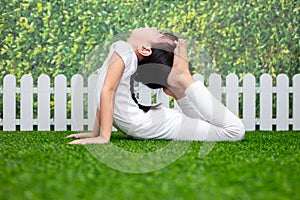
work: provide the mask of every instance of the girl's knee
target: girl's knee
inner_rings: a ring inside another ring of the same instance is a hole
[[[239,119],[234,125],[231,131],[233,137],[231,138],[233,142],[234,141],[238,141],[243,139],[245,134],[245,127],[242,121],[242,120]]]

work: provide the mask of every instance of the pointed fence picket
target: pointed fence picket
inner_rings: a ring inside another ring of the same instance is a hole
[[[16,80],[14,76],[9,74],[4,77],[3,84],[3,130],[10,131],[15,131],[16,129]]]
[[[58,131],[62,131],[67,130],[67,112],[66,114],[67,108],[66,110],[67,102],[67,86],[66,81],[67,83],[66,77],[63,75],[57,75],[59,76],[55,77],[54,88],[54,130]]]
[[[229,110],[233,113],[238,116],[239,114],[239,98],[238,77],[234,74],[229,74],[226,78],[226,105]]]
[[[255,121],[256,107],[255,109],[256,103],[256,98],[255,81],[255,77],[251,74],[246,74],[243,79],[243,121],[246,130],[255,130],[256,120]]]
[[[151,96],[152,90],[145,85],[140,83],[138,86],[138,90],[139,96],[138,98],[140,103],[146,105],[152,104],[151,103],[152,98]]]
[[[276,92],[276,105],[279,105],[277,106],[276,107],[276,125],[277,130],[288,130],[289,128],[289,83],[288,76],[284,74],[281,74],[277,76],[276,81],[277,85],[275,86],[277,87]]]
[[[160,91],[160,92],[157,97],[157,101],[162,103],[163,106],[168,107],[169,107],[170,99],[169,101],[169,96],[164,93],[165,92]]]
[[[211,93],[220,101],[222,101],[222,80],[220,75],[216,74],[212,74],[209,78],[209,84],[208,88]]]
[[[74,131],[81,131],[84,129],[83,110],[83,78],[81,75],[77,74],[71,78],[71,130]]]
[[[300,130],[300,74],[298,74],[293,77],[293,120],[293,130]]]
[[[272,85],[272,77],[268,74],[263,74],[260,78],[260,105],[260,111],[259,115],[260,123],[259,121],[260,126],[260,130],[272,130]]]
[[[204,79],[203,75],[199,74],[194,74],[193,77],[195,80],[200,81],[203,83],[204,83]]]
[[[31,76],[26,74],[27,75],[23,75],[21,79],[20,96],[20,130],[23,131],[27,131],[33,130],[33,80]]]
[[[70,87],[67,87],[67,79],[65,75],[59,75],[54,78],[54,88],[50,87],[51,79],[46,75],[41,75],[38,79],[36,88],[34,87],[33,78],[29,75],[21,76],[20,87],[16,87],[16,80],[14,76],[9,74],[4,77],[3,82],[3,88],[0,88],[0,93],[2,93],[3,107],[3,119],[0,119],[0,126],[5,131],[15,131],[19,125],[21,131],[32,130],[37,126],[37,130],[44,131],[54,130],[59,131],[67,130],[69,124],[72,131],[81,131],[85,129],[91,130],[94,124],[98,98],[94,95],[98,77],[95,73],[89,76],[87,82],[87,87],[84,86],[84,80],[82,76],[77,74],[72,77]],[[230,74],[226,77],[225,86],[223,86],[221,76],[217,74],[212,74],[208,79],[208,88],[215,97],[221,101],[224,93],[226,97],[226,106],[235,114],[241,117],[248,131],[255,130],[258,124],[260,130],[272,130],[274,124],[277,130],[289,130],[291,124],[293,130],[300,130],[300,74],[295,75],[292,80],[292,87],[289,87],[289,79],[286,74],[281,74],[276,77],[276,86],[273,86],[271,76],[267,74],[263,74],[259,79],[259,86],[256,85],[255,77],[251,74],[247,74],[243,77],[241,86],[239,86],[239,80],[236,75]],[[157,102],[161,102],[165,107],[171,107],[170,99],[172,99],[160,90],[152,90],[139,83],[136,90],[140,102],[146,104],[152,104],[154,94]],[[200,74],[194,74],[194,79],[204,82],[204,77]],[[33,102],[36,94],[37,98],[37,109],[34,110]],[[174,109],[180,109],[175,100],[174,102]],[[241,114],[239,108],[240,102],[243,108]],[[54,115],[51,119],[51,110],[54,110]],[[55,103],[51,104],[51,96]],[[16,108],[20,108],[19,116]],[[20,94],[20,100],[16,97]],[[255,113],[259,114],[258,118]],[[276,108],[272,108],[275,104]],[[292,104],[292,108],[288,107]]]
[[[88,130],[92,130],[93,128],[96,114],[97,104],[97,100],[95,94],[96,86],[98,77],[96,74],[92,74],[92,75],[88,77]]]
[[[51,122],[50,119],[50,92],[51,94],[50,85],[50,78],[46,75],[41,75],[38,79],[38,86],[37,90],[38,96],[38,111],[37,120],[38,130],[43,131],[49,131]]]

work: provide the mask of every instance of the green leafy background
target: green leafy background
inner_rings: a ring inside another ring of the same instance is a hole
[[[15,74],[18,87],[22,74],[32,74],[35,86],[39,74],[46,74],[50,76],[51,86],[53,86],[53,78],[59,74],[63,74],[67,76],[70,86],[70,78],[79,71],[86,70],[85,75],[91,64],[98,65],[102,64],[89,55],[94,50],[98,53],[102,51],[100,44],[111,39],[118,34],[127,33],[136,28],[146,25],[178,33],[183,37],[188,38],[195,42],[195,45],[205,51],[210,57],[209,59],[202,55],[193,55],[193,70],[202,73],[216,72],[222,75],[223,80],[226,75],[233,73],[237,74],[240,79],[247,73],[254,74],[258,82],[260,74],[269,73],[274,78],[281,73],[286,73],[290,79],[296,74],[300,73],[299,60],[300,51],[299,46],[299,19],[300,1],[284,0],[217,1],[201,1],[197,0],[181,1],[173,1],[109,0],[105,1],[89,0],[1,0],[0,6],[0,87],[5,74]],[[200,66],[206,62],[211,64],[207,67]],[[70,110],[70,100],[68,100],[68,110]]]
[[[212,58],[214,71],[221,74],[236,73],[241,77],[246,73],[251,72],[257,77],[263,73],[270,73],[274,77],[280,73],[286,73],[290,77],[299,72],[299,1],[284,0],[244,1],[201,1],[197,0],[181,1],[151,1],[131,0],[127,1],[119,0],[98,1],[94,0],[71,1],[63,0],[50,1],[40,0],[2,0],[0,4],[1,15],[0,22],[0,81],[7,73],[15,74],[18,81],[23,74],[28,73],[36,80],[39,75],[44,73],[52,77],[58,74],[64,74],[69,78],[79,70],[88,54],[101,42],[117,34],[129,31],[146,25],[157,27],[179,33],[198,42],[199,46],[205,49]]]

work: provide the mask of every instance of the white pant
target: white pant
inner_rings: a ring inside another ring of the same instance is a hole
[[[132,126],[130,130],[126,131],[128,135],[139,138],[148,139],[167,139],[191,141],[191,140],[200,141],[237,141],[243,139],[245,133],[245,129],[242,121],[212,95],[202,82],[196,81],[185,90],[185,97],[177,101],[182,111],[180,111],[168,108],[162,107],[151,109],[145,114],[144,123],[138,126]]]

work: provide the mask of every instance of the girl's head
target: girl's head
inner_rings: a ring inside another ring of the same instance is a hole
[[[131,45],[135,47],[137,56],[139,61],[139,66],[135,75],[135,80],[141,82],[145,84],[152,89],[166,87],[167,85],[167,78],[173,64],[174,54],[174,50],[176,46],[174,42],[178,40],[178,38],[172,34],[168,33],[161,33],[155,28],[150,28],[145,28],[135,29],[127,40]]]
[[[158,28],[151,27],[153,28],[147,27],[143,28],[141,28],[135,29],[133,30],[130,36],[127,40],[127,42],[131,44],[134,48],[138,50],[139,55],[137,56],[148,56],[150,52],[151,55],[151,48],[153,44],[155,44],[163,42],[167,42],[171,44],[174,43],[172,38],[165,38],[163,33],[160,32],[156,29]],[[148,50],[149,51],[144,51],[144,50]]]

